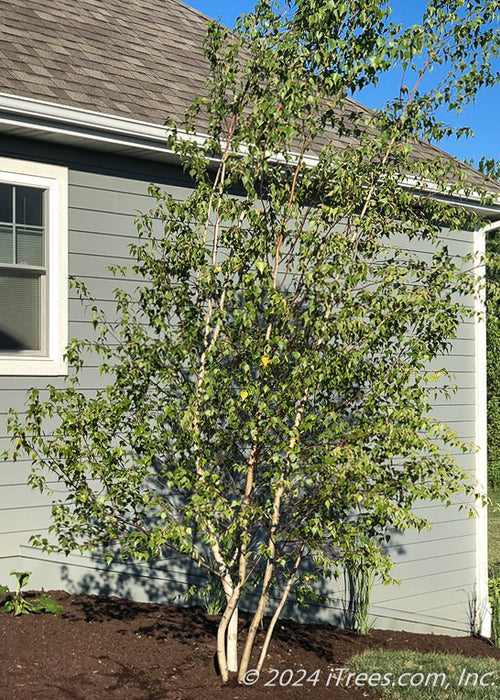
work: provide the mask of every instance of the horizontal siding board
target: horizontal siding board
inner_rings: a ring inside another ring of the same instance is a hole
[[[373,608],[369,618],[370,625],[378,629],[406,631],[416,633],[423,633],[444,634],[454,636],[470,635],[470,622],[460,619],[438,619],[433,616],[429,617],[424,614],[378,606]],[[336,599],[330,599],[325,606],[312,605],[307,609],[313,611],[314,618],[309,612],[306,612],[292,600],[285,606],[285,612],[284,616],[297,619],[306,623],[311,621],[320,622],[324,624],[342,624],[344,617],[344,605]]]
[[[121,281],[133,281],[137,284],[141,278],[135,276],[131,270],[128,271],[127,275],[124,279],[121,274],[113,275],[108,266],[128,266],[130,261],[128,257],[122,257],[118,255],[102,255],[94,252],[82,253],[69,253],[69,265],[70,273],[76,277],[89,278],[107,278],[114,283],[114,286],[120,286]]]
[[[473,333],[470,338],[459,338],[451,340],[451,347],[449,353],[450,355],[454,354],[474,356],[475,350],[475,343]]]
[[[408,595],[403,595],[403,587],[397,587],[397,593],[386,589],[383,593],[383,597],[378,598],[378,592],[374,590],[372,602],[370,609],[371,614],[377,616],[380,610],[385,608],[385,613],[395,619],[415,619],[425,615],[432,619],[433,623],[437,625],[454,621],[470,628],[469,610],[473,601],[474,589],[474,571],[473,569],[464,581],[459,572],[450,572],[454,577],[454,583],[450,586],[450,579],[442,576],[430,577],[428,581],[415,581],[413,586],[404,587]],[[445,602],[448,608],[446,617],[440,613],[439,606]],[[463,583],[458,583],[459,579]]]
[[[151,601],[161,603],[179,603],[180,600],[184,600],[190,586],[199,582],[199,578],[191,577],[185,582],[169,578],[156,579],[145,574],[134,576],[99,568],[92,564],[85,566],[73,565],[69,566],[33,555],[23,554],[21,561],[23,566],[32,571],[31,581],[46,581],[45,589],[52,589],[63,588],[71,593],[79,593],[103,595],[118,595],[123,598],[128,598],[139,601]],[[5,563],[5,573],[13,568],[20,569],[19,564],[14,564],[15,558]]]
[[[429,501],[421,499],[416,499],[414,509],[420,511],[427,508],[434,513],[441,511],[446,514],[446,517],[450,517],[460,516],[461,508],[472,500],[472,496],[461,493],[457,494],[451,499],[452,503],[448,506],[438,500]],[[429,517],[436,517],[430,514]]]
[[[476,384],[475,379],[475,372],[472,370],[468,371],[454,371],[450,379],[443,376],[439,377],[436,382],[436,388],[452,387],[457,386],[461,389],[475,389]]]
[[[370,606],[370,614],[373,618],[382,614],[397,620],[417,620],[427,614],[434,624],[444,623],[444,617],[439,612],[439,604],[445,601],[448,609],[446,617],[448,621],[454,620],[465,625],[469,623],[467,616],[464,612],[464,605],[469,609],[474,586],[467,569],[462,577],[454,572],[454,579],[442,574],[423,576],[420,580],[408,582],[404,581],[400,584],[382,584],[379,580],[373,585]],[[343,585],[343,576],[336,582],[328,582],[327,596],[333,606],[348,598]]]
[[[59,387],[64,387],[64,377],[32,377],[28,376],[24,377],[15,377],[9,377],[13,381],[0,383],[0,408],[2,405],[5,407],[10,399],[14,396],[21,396],[26,398],[28,390],[32,388],[36,388],[42,392],[49,385]],[[3,411],[0,409],[0,413]]]
[[[0,532],[0,559],[4,557],[16,555],[19,553],[19,547],[23,545],[28,545],[30,536],[34,533],[31,530],[22,531],[6,532]],[[6,582],[1,579],[2,583]]]
[[[462,355],[454,354],[456,355],[438,356],[431,362],[426,365],[427,371],[440,371],[444,369],[448,372],[455,374],[461,372],[466,372],[475,373],[475,361],[474,356],[466,355]]]
[[[379,600],[375,596],[370,606],[370,616],[377,618],[381,615],[397,620],[407,621],[425,621],[431,625],[449,626],[455,629],[467,629],[470,633],[470,610],[472,602],[474,585],[471,581],[464,583],[462,588],[457,587],[451,588],[445,587],[441,589],[435,580],[433,589],[423,587],[420,593],[415,592],[406,597],[392,597],[387,590],[388,596]],[[446,613],[441,612],[439,605],[446,601]]]
[[[468,587],[460,590],[453,604],[448,598],[444,598],[448,604],[444,606],[442,600],[436,604],[431,604],[428,608],[426,607],[418,611],[422,614],[441,618],[456,619],[461,614],[462,619],[466,619],[474,611],[473,596],[473,586]],[[471,633],[473,628],[471,623]]]
[[[9,389],[1,392],[2,401],[2,405],[0,408],[0,413],[4,414],[11,408],[18,412],[24,412],[26,408],[26,404],[28,397],[28,392],[23,389]],[[46,398],[48,394],[46,390],[40,389],[40,395],[42,399]]]
[[[1,392],[7,396],[5,396],[6,406],[15,410],[20,414],[24,414],[26,410],[27,392],[23,390],[16,391],[15,390],[5,392]],[[95,390],[99,387],[97,381],[93,383],[93,388],[85,388],[81,389],[81,393],[89,398],[90,398],[95,394]],[[46,390],[42,389],[40,391],[40,396],[41,400],[45,400],[47,398],[48,394]],[[102,387],[105,387],[104,381]]]
[[[430,413],[431,417],[441,421],[450,422],[462,422],[464,421],[471,422],[475,421],[475,405],[463,405],[450,403],[445,405],[434,406]]]
[[[445,406],[471,406],[475,407],[475,390],[472,388],[459,387],[456,392],[452,392],[449,398],[443,395],[433,398],[433,402],[436,407]]]
[[[418,579],[452,571],[463,571],[474,569],[475,565],[475,548],[469,551],[463,551],[462,547],[457,547],[456,551],[436,557],[430,557],[423,559],[416,557],[415,559],[411,550],[406,558],[397,562],[391,573],[397,579],[402,579],[405,583],[416,578]]]
[[[95,329],[92,321],[90,319],[86,321],[72,321],[70,325],[71,336],[72,338],[96,340],[99,336],[99,328],[102,324],[99,323]]]
[[[28,556],[48,558],[53,561],[76,566],[82,566],[96,565],[108,571],[144,575],[152,579],[156,578],[160,579],[168,578],[173,574],[186,575],[196,572],[201,578],[201,573],[198,567],[186,556],[179,555],[174,552],[167,552],[164,557],[156,559],[150,563],[144,562],[136,562],[132,564],[116,560],[109,565],[96,553],[86,552],[82,554],[72,553],[67,556],[61,553],[44,554],[37,548],[29,545],[22,548],[23,552]]]
[[[455,634],[470,635],[471,627],[469,605],[464,595],[451,595],[449,590],[440,590],[437,595],[443,600],[451,600],[452,604],[447,606],[445,614],[436,614],[432,609],[429,613],[424,610],[414,611],[403,607],[372,605],[370,617],[376,627],[384,629],[406,630],[410,632],[430,632],[434,634],[442,634],[451,635]]]
[[[14,485],[23,485],[26,490],[27,488],[27,480],[31,470],[31,462],[27,459],[15,461],[9,461],[4,464],[0,465],[0,488],[2,487]],[[5,503],[3,496],[3,488],[1,492],[2,496],[1,503]]]
[[[474,243],[474,231],[465,231],[447,228],[443,228],[438,235],[445,240],[456,240],[468,242],[472,247]]]
[[[129,245],[137,241],[136,237],[130,236],[124,236],[83,232],[71,232],[69,240],[69,250],[72,255],[79,254],[112,257],[121,257],[130,263],[129,254]]]
[[[456,568],[451,564],[448,570],[428,575],[424,571],[419,575],[415,575],[405,579],[403,584],[399,586],[387,586],[380,584],[375,584],[373,588],[373,605],[393,603],[395,607],[400,606],[403,600],[407,600],[406,610],[412,610],[423,609],[427,606],[439,605],[439,600],[443,601],[443,591],[447,591],[449,596],[455,591],[457,599],[462,595],[463,589],[474,584],[475,578],[475,565],[468,568]],[[421,571],[421,567],[415,567],[415,571]],[[445,598],[448,603],[449,598]]]
[[[431,526],[429,530],[426,529],[419,532],[414,529],[408,531],[402,535],[398,533],[393,536],[388,544],[390,546],[409,547],[416,543],[432,547],[434,542],[445,540],[452,541],[464,537],[475,537],[475,523],[473,519],[461,518],[452,522],[445,521],[443,522],[430,522]],[[456,542],[451,548],[456,551]]]
[[[34,533],[39,531],[39,528],[47,528],[50,522],[50,505],[29,505],[29,501],[27,498],[27,504],[21,508],[6,508],[0,509],[0,532],[6,533],[31,529]]]
[[[452,430],[457,432],[457,434],[465,440],[469,440],[473,438],[475,434],[475,424],[474,420],[449,420],[445,422]]]
[[[19,412],[25,412],[26,392],[14,390],[4,390],[0,392],[1,401],[0,399],[0,415],[4,415],[8,414],[9,410],[13,409]],[[0,429],[0,434],[4,434]],[[0,426],[3,427],[1,422]]]
[[[134,236],[136,232],[136,228],[134,223],[135,215],[133,212],[117,214],[117,213],[96,212],[91,210],[69,209],[69,230],[99,234]]]
[[[78,298],[72,296],[69,300],[69,308],[68,312],[70,326],[69,333],[70,336],[72,332],[71,330],[73,322],[84,321],[92,322],[92,311],[91,307],[95,302],[83,302]],[[97,308],[104,313],[108,319],[113,320],[117,317],[116,308],[116,303],[112,300],[105,301],[100,301]]]
[[[462,535],[459,540],[454,534],[448,537],[435,538],[431,540],[420,537],[416,540],[412,542],[404,539],[398,544],[390,544],[383,548],[392,558],[396,562],[403,562],[409,558],[415,561],[423,562],[429,558],[445,556],[449,555],[451,549],[458,552],[469,552],[475,550],[475,532],[469,532],[471,533]],[[433,546],[428,546],[431,541]]]
[[[91,258],[82,260],[83,256],[75,255],[72,261],[77,265],[71,269],[69,273],[84,281],[93,299],[97,301],[103,300],[109,301],[114,299],[113,290],[118,289],[123,290],[129,293],[133,293],[138,287],[141,282],[139,278],[133,277],[122,278],[121,276],[112,276],[107,268],[109,265],[116,264],[123,260],[121,258],[114,262],[109,259],[102,259],[98,270],[96,265],[93,269],[90,262]],[[86,274],[82,273],[80,266],[85,268]]]
[[[449,236],[443,235],[439,236],[435,241],[416,239],[410,240],[406,235],[398,233],[397,235],[390,239],[390,245],[407,251],[416,252],[425,255],[428,259],[434,254],[439,251],[440,247],[444,245],[448,247],[449,253],[455,256],[461,257],[469,255],[474,252],[474,243],[472,235],[469,240],[452,234]]]
[[[91,207],[92,199],[92,191],[96,189],[112,193],[121,193],[129,195],[143,197],[148,195],[148,188],[151,181],[147,179],[143,181],[130,178],[71,169],[68,178],[70,191],[74,188],[85,188],[89,191],[87,197],[88,207]],[[181,200],[188,196],[192,189],[186,182],[186,178],[178,170],[179,178],[173,178],[169,183],[162,185],[162,188],[169,192],[175,197]]]
[[[72,184],[69,189],[69,203],[71,208],[76,209],[87,210],[91,207],[93,211],[115,214],[128,213],[136,214],[148,211],[156,204],[156,200],[147,193],[147,186],[141,191],[137,190],[133,192],[129,191],[125,192],[109,188],[103,189],[94,186],[88,187]],[[166,189],[173,195],[180,199],[183,194],[183,190],[174,187]]]
[[[37,490],[29,488],[25,485],[7,485],[2,487],[2,498],[0,508],[0,512],[9,511],[13,509],[25,509],[28,505],[29,508],[46,506],[50,506],[52,500],[50,495],[41,493]]]
[[[464,522],[469,524],[469,528],[463,527],[464,531],[471,533],[475,531],[475,520],[467,517],[467,511],[465,507],[462,512],[455,506],[446,507],[427,505],[420,507],[415,507],[413,510],[417,516],[428,521],[435,532],[439,532],[441,537],[446,536],[451,536],[456,530],[457,524]]]

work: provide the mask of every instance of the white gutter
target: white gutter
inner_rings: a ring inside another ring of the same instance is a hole
[[[0,115],[0,124],[34,129],[44,132],[56,133],[126,146],[135,146],[139,148],[174,155],[173,151],[164,144],[170,130],[161,125],[93,111],[4,93],[0,93],[0,112],[12,114],[12,118]],[[179,129],[178,134],[181,139],[203,146],[208,137],[204,134],[191,134]],[[320,160],[314,156],[301,157],[305,164],[311,166],[316,165]],[[286,162],[284,158],[278,155],[275,160]],[[299,154],[292,154],[292,159],[299,159]],[[220,147],[225,148],[226,142],[222,139]],[[70,125],[69,129],[60,125]],[[212,162],[219,162],[214,157]],[[244,146],[240,152],[245,152]]]
[[[485,207],[481,203],[482,198],[479,192],[474,192],[462,190],[453,191],[447,191],[438,187],[434,182],[427,180],[419,180],[412,176],[406,176],[401,180],[401,185],[406,188],[416,190],[421,190],[438,198],[443,198],[451,200],[457,199],[459,204],[462,202],[466,207],[468,203],[479,205],[479,208],[491,209],[494,212],[496,207],[500,207],[500,195],[497,196],[491,207]]]
[[[159,142],[165,142],[168,132],[165,126],[124,117],[33,99],[4,93],[0,93],[0,111],[10,113],[17,118],[12,120],[11,124],[20,124],[19,115],[25,118],[25,124],[32,127],[33,123],[26,118],[36,121],[51,121],[72,126],[66,133],[82,133],[79,129],[112,132],[118,136],[134,138],[138,140],[149,140]],[[205,140],[203,136],[192,136],[188,137],[201,145]],[[46,126],[40,124],[40,129],[45,130]],[[1,121],[5,123],[7,121],[4,116]]]

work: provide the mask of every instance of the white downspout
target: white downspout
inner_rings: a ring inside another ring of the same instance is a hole
[[[486,344],[485,291],[484,285],[475,300],[475,389],[476,423],[476,444],[477,448],[475,464],[475,474],[480,494],[487,494],[487,385]],[[491,613],[488,590],[488,527],[487,507],[479,503],[476,524],[476,594],[477,630],[483,637],[491,637]],[[485,243],[486,233],[500,229],[500,221],[495,221],[474,232],[474,250],[476,258],[482,258],[485,253]],[[483,265],[477,267],[477,275],[484,278],[485,270]]]

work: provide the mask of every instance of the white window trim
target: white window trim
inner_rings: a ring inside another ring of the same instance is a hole
[[[68,170],[64,167],[0,157],[0,182],[15,185],[38,187],[45,189],[47,193],[48,221],[47,237],[48,251],[46,264],[47,270],[47,294],[46,305],[48,316],[46,346],[46,354],[42,356],[38,354],[33,356],[0,353],[0,375],[39,376],[58,376],[67,374],[67,364],[63,358],[68,339]]]

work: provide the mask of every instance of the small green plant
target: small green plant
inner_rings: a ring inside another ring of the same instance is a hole
[[[224,590],[219,578],[210,573],[209,572],[207,584],[199,591],[199,596],[202,600],[202,604],[207,614],[212,615],[220,615],[224,609],[226,600]]]
[[[500,647],[500,573],[497,569],[491,576],[489,580],[489,595],[492,612],[492,637],[495,645]]]
[[[196,597],[207,614],[216,616],[221,614],[225,606],[225,594],[220,579],[209,572],[206,582],[202,585],[192,585],[185,596],[185,601],[189,601]]]
[[[15,576],[17,580],[15,592],[10,592],[8,587],[4,586],[0,586],[0,595],[7,595],[3,605],[5,612],[11,612],[16,616],[30,613],[31,612],[45,612],[55,614],[60,614],[63,610],[62,606],[56,603],[49,594],[43,593],[36,599],[32,601],[27,601],[22,594],[22,590],[28,583],[31,572],[27,571],[10,571],[11,575]]]
[[[353,550],[347,559],[345,569],[345,580],[349,599],[346,605],[345,612],[347,616],[347,625],[353,630],[362,635],[368,634],[371,628],[369,621],[371,591],[377,571],[370,545],[368,541],[363,542],[358,539]]]
[[[369,619],[370,601],[371,590],[375,576],[375,571],[370,568],[365,568],[361,567],[356,571],[351,572],[354,592],[354,630],[360,634],[365,635],[369,633],[370,629]]]

